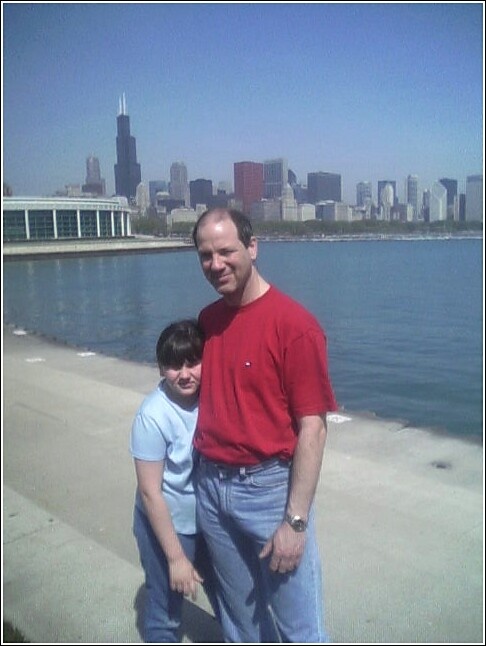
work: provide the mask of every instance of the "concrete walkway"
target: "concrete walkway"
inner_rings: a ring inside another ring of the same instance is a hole
[[[74,349],[5,326],[3,333],[3,615],[34,643],[141,643],[139,628],[143,601],[143,577],[131,528],[135,477],[127,444],[132,418],[143,397],[155,386],[158,376],[155,368]],[[483,643],[483,450],[478,444],[404,426],[399,422],[381,420],[344,412],[331,418],[329,436],[317,498],[319,538],[323,557],[327,626],[334,643]],[[202,591],[197,603],[185,602],[185,642],[219,642],[221,637]]]

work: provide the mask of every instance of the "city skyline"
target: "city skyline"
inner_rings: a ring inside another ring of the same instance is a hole
[[[299,182],[306,184],[308,173],[336,173],[342,176],[343,200],[355,204],[357,183],[371,181],[375,201],[377,181],[392,178],[402,199],[407,175],[418,175],[421,191],[444,176],[458,180],[458,192],[465,192],[466,176],[483,173],[483,3],[385,4],[165,4],[3,4],[3,178],[17,195],[46,195],[82,180],[87,155],[98,157],[108,193],[113,194],[117,103],[124,92],[143,182],[169,179],[171,165],[178,160],[186,163],[189,180],[210,179],[215,187],[224,180],[233,183],[233,163],[284,157]]]

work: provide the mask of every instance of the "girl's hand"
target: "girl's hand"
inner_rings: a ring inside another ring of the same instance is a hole
[[[185,596],[190,596],[195,601],[197,597],[197,583],[202,584],[203,580],[192,564],[185,555],[180,556],[180,557],[169,562],[169,574],[170,586],[172,590],[182,593]]]

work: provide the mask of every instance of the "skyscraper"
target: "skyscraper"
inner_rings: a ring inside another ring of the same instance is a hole
[[[356,202],[357,206],[364,206],[371,203],[372,199],[372,187],[371,182],[367,181],[362,181],[357,184],[356,189]]]
[[[390,183],[386,183],[381,189],[379,204],[380,219],[387,221],[391,220],[392,207],[394,206],[395,198],[394,186]]]
[[[298,221],[298,207],[297,202],[295,198],[293,190],[289,183],[285,186],[281,200],[281,219],[285,221]]]
[[[150,204],[155,207],[156,201],[156,196],[157,192],[163,192],[168,190],[167,182],[163,180],[150,180],[149,183],[149,192]]]
[[[312,172],[307,174],[307,189],[308,201],[313,204],[322,201],[332,201],[341,202],[342,198],[341,187],[341,175],[327,172]]]
[[[382,205],[381,198],[382,191],[388,183],[390,184],[393,190],[393,204],[398,203],[398,199],[396,187],[396,180],[379,180],[378,183],[378,192],[377,194],[378,206]]]
[[[437,181],[431,186],[429,197],[429,222],[440,221],[445,221],[447,218],[447,191],[442,182]]]
[[[453,179],[446,178],[442,178],[438,181],[446,188],[447,194],[447,218],[454,219],[458,219],[458,213],[457,218],[453,216],[455,216],[455,211],[458,210],[458,184],[457,180]]]
[[[184,201],[185,206],[189,207],[190,203],[190,196],[189,189],[187,168],[184,162],[175,162],[171,164],[170,173],[170,181],[169,190],[171,198]]]
[[[468,221],[483,221],[484,213],[483,190],[483,175],[473,175],[471,176],[467,176],[466,185],[465,219]]]
[[[105,194],[105,180],[101,178],[100,166],[98,158],[91,154],[86,161],[86,182],[82,187],[83,193],[88,193],[101,196]]]
[[[465,193],[460,193],[458,203],[459,201],[458,212],[458,217],[459,221],[464,222],[466,219],[466,197]]]
[[[240,201],[242,205],[242,209],[245,214],[250,215],[251,205],[255,202],[259,202],[263,197],[264,173],[262,163],[245,161],[234,163],[234,178],[235,196],[236,200]]]
[[[212,180],[202,179],[197,179],[189,182],[190,198],[190,205],[194,210],[198,204],[204,204],[208,208],[211,204],[213,192]]]
[[[130,135],[130,126],[129,117],[126,112],[126,106],[125,95],[123,94],[120,100],[119,107],[119,113],[117,119],[117,135],[116,139],[117,161],[114,167],[115,175],[115,189],[116,195],[125,196],[130,202],[135,199],[137,187],[141,180],[141,166],[137,163],[136,152],[136,142],[134,137]]]
[[[267,199],[278,199],[282,196],[288,182],[288,164],[286,159],[282,158],[275,159],[264,161],[263,167],[264,173],[264,193],[263,197]]]
[[[418,218],[419,214],[419,198],[418,179],[418,175],[408,175],[406,183],[406,203],[411,205],[413,208],[413,217],[415,221]]]
[[[87,174],[86,177],[86,184],[94,183],[101,183],[101,177],[99,161],[97,157],[92,155],[87,158],[86,163]]]

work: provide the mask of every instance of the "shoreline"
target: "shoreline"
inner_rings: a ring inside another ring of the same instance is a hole
[[[337,234],[317,236],[272,236],[258,235],[258,241],[295,242],[332,242],[355,241],[424,241],[463,240],[483,240],[483,235],[476,233],[472,234],[456,233],[447,234],[441,233],[433,234],[422,234],[412,233],[408,234],[394,233],[382,233],[384,234],[372,233],[369,234],[364,233],[360,234]]]
[[[121,239],[91,239],[3,242],[3,262],[23,260],[35,260],[47,258],[74,258],[96,256],[126,254],[161,253],[194,250],[194,245],[189,238],[177,238],[171,239],[136,235],[129,238]],[[433,233],[427,234],[409,233],[366,233],[298,236],[284,235],[267,235],[263,234],[257,236],[260,242],[311,242],[315,243],[320,242],[329,243],[363,241],[378,241],[382,242],[399,241],[483,240],[482,233],[474,232],[470,233],[458,232],[456,233]]]
[[[441,438],[457,439],[464,442],[482,447],[484,443],[484,435],[476,434],[455,434],[446,428],[429,426],[417,426],[405,419],[397,417],[383,417],[371,410],[349,410],[343,406],[335,413],[335,417],[349,418],[353,420],[361,419],[371,423],[399,425],[402,429],[413,428]],[[108,354],[104,352],[96,351],[81,345],[77,346],[58,338],[39,331],[27,329],[14,323],[3,322],[2,335],[8,331],[15,336],[30,336],[38,339],[42,342],[55,347],[70,349],[86,356],[97,356],[126,363],[131,366],[152,368],[156,371],[157,367],[155,362],[146,362]],[[338,425],[346,420],[337,420]]]
[[[193,243],[183,239],[161,239],[153,237],[133,237],[125,239],[108,240],[84,239],[40,242],[36,241],[8,242],[3,244],[3,261],[32,260],[47,258],[66,258],[124,254],[163,253],[190,250],[194,248]]]

